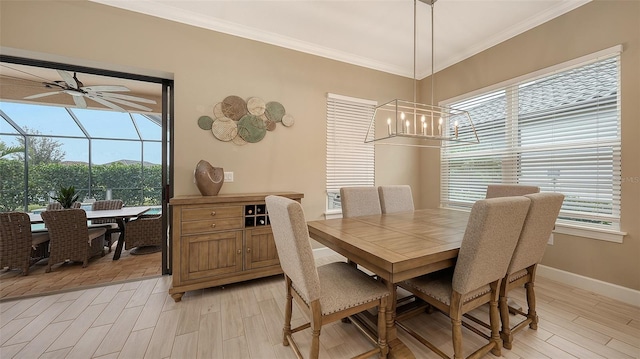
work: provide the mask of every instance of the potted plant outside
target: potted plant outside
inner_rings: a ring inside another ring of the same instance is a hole
[[[64,209],[72,208],[74,202],[78,201],[79,193],[76,191],[74,186],[65,187],[61,186],[59,190],[57,191],[56,196],[52,197],[52,198],[60,203]]]

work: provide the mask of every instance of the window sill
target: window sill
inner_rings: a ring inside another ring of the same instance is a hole
[[[628,233],[619,231],[594,228],[589,228],[572,225],[561,223],[556,223],[556,226],[553,232],[555,233],[571,235],[600,240],[617,243],[623,243],[623,237]]]

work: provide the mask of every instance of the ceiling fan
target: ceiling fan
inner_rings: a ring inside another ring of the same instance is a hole
[[[77,77],[75,71],[72,76],[69,72],[62,70],[57,70],[63,81],[42,82],[46,88],[53,88],[57,91],[48,92],[24,97],[24,99],[35,99],[47,96],[64,93],[71,95],[76,105],[81,108],[87,108],[86,97],[105,106],[115,110],[124,112],[128,111],[118,105],[118,104],[145,111],[152,111],[151,108],[132,102],[132,101],[150,104],[156,104],[156,101],[144,98],[122,94],[117,92],[127,92],[131,90],[125,86],[115,85],[109,85],[85,86]]]

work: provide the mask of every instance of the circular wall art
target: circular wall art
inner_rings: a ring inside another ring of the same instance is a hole
[[[222,111],[225,116],[232,119],[232,120],[237,121],[241,119],[247,112],[247,107],[245,101],[241,98],[237,96],[232,95],[225,98],[222,102]]]
[[[214,121],[211,117],[207,116],[201,116],[198,120],[198,125],[201,129],[206,130],[211,130],[212,126],[212,125]]]
[[[226,97],[223,101],[216,103],[213,107],[213,118],[205,115],[198,118],[198,127],[204,130],[210,130],[216,139],[226,142],[231,142],[237,145],[244,145],[248,143],[255,143],[261,141],[266,135],[267,131],[276,131],[278,122],[287,127],[291,127],[295,122],[293,116],[286,113],[285,108],[280,102],[272,101],[265,103],[265,101],[258,97],[251,97],[246,101],[238,96],[232,95]]]
[[[268,119],[275,122],[280,122],[285,113],[285,109],[283,105],[278,102],[268,102],[266,105],[265,113]]]

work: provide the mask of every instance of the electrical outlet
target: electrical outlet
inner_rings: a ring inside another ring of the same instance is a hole
[[[554,243],[554,235],[555,234],[551,233],[549,238],[548,241],[548,245],[553,245]]]
[[[224,172],[224,181],[227,182],[233,182],[234,180],[234,173],[232,172]]]

